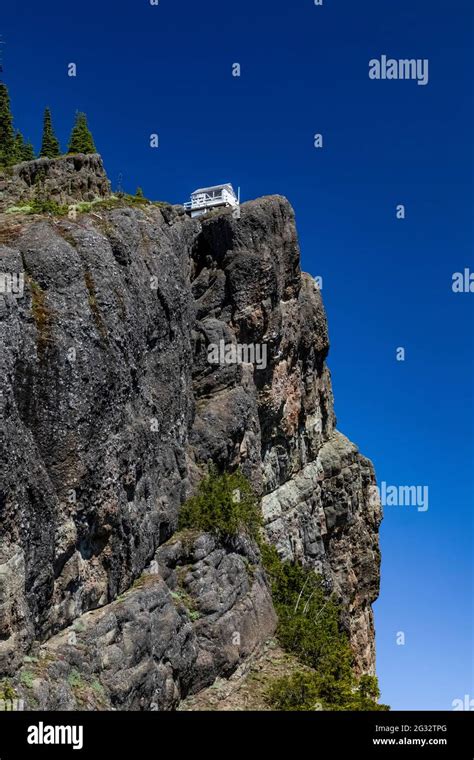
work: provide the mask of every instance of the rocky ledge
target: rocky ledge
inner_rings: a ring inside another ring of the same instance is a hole
[[[39,196],[47,198],[61,205],[75,204],[81,201],[89,202],[96,199],[109,197],[110,191],[110,184],[107,178],[100,155],[96,154],[74,154],[55,159],[42,158],[18,164],[6,170],[0,170],[0,211],[13,206],[22,206]]]

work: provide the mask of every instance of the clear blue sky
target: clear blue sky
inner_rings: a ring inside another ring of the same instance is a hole
[[[43,106],[51,106],[55,127],[65,147],[75,110],[85,110],[114,187],[122,173],[124,189],[133,193],[139,184],[149,198],[181,203],[195,187],[227,180],[241,186],[244,199],[272,193],[286,194],[296,210],[304,269],[323,278],[323,294],[329,318],[332,368],[339,426],[375,463],[378,479],[394,485],[429,485],[429,511],[387,506],[381,537],[383,557],[381,597],[376,604],[378,671],[384,700],[396,708],[450,708],[453,699],[474,695],[473,674],[473,294],[451,292],[451,273],[473,266],[472,56],[472,0],[326,0],[320,8],[311,0],[258,0],[222,1],[160,0],[157,8],[145,0],[82,0],[76,5],[55,0],[26,1],[4,4],[0,30],[4,38],[4,79],[9,86],[17,125],[39,147]],[[396,58],[429,58],[429,84],[423,87],[412,81],[373,81],[368,78],[368,61],[384,54]],[[406,204],[406,220],[395,220],[395,206]],[[406,362],[394,361],[397,346],[406,347]],[[316,131],[324,135],[324,149],[312,147]],[[149,148],[149,134],[159,133],[160,148]],[[77,64],[77,78],[67,77],[67,64]],[[241,63],[241,78],[231,77],[231,65]],[[396,646],[396,632],[405,632],[406,646]]]

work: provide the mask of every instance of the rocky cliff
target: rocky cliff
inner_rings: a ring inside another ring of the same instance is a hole
[[[99,203],[74,219],[18,214],[0,214],[0,271],[23,276],[24,290],[0,297],[2,407],[4,427],[0,500],[0,673],[10,677],[31,708],[116,707],[130,709],[170,709],[186,696],[231,673],[274,632],[276,619],[257,548],[243,539],[225,547],[209,536],[175,535],[180,504],[193,491],[209,459],[221,469],[242,468],[261,497],[266,535],[283,557],[297,559],[320,572],[341,601],[359,672],[374,672],[374,635],[371,605],[378,595],[379,575],[378,529],[381,515],[370,488],[375,482],[372,464],[336,429],[330,376],[325,362],[329,347],[325,312],[313,279],[302,272],[293,210],[283,197],[272,196],[245,203],[238,219],[226,211],[192,221],[180,207],[147,204]],[[209,363],[209,345],[265,346],[265,363]],[[78,162],[79,184],[93,188],[89,200],[107,196],[100,167]],[[69,203],[75,190],[67,158],[63,169],[54,161],[55,185]],[[13,185],[3,197],[15,205]]]
[[[24,162],[0,171],[0,210],[5,210],[13,205],[22,206],[34,199],[43,196],[59,204],[76,204],[82,201],[91,201],[97,198],[106,198],[110,193],[110,185],[104,169],[101,157],[97,154],[86,155],[75,154],[55,159],[42,158],[32,161]]]

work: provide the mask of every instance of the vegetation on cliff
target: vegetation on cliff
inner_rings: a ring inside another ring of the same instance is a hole
[[[8,88],[4,83],[0,83],[0,168],[6,168],[25,161],[34,160],[36,156],[33,146],[30,142],[26,142],[21,132],[14,129],[14,121],[11,108]],[[92,135],[87,124],[87,116],[83,113],[77,113],[69,142],[68,153],[83,153],[88,154],[95,153],[96,149]],[[42,141],[38,158],[56,158],[63,155],[60,145],[53,128],[51,110],[47,107],[44,111]]]
[[[41,157],[56,158],[61,155],[60,145],[53,128],[51,112],[49,108],[46,108],[44,113],[43,128],[42,143],[39,155]]]
[[[15,136],[15,162],[29,161],[35,159],[35,155],[33,146],[30,142],[26,142],[22,134],[17,130]]]
[[[254,539],[258,539],[262,518],[257,499],[249,482],[240,471],[219,475],[212,465],[208,474],[200,483],[196,495],[188,500],[181,509],[179,521],[179,529],[192,528],[213,534],[224,540],[235,536],[241,532],[246,532]]]
[[[336,583],[345,620],[357,634],[351,642],[359,672],[373,672],[371,619],[360,615],[377,591],[377,514],[366,508],[362,484],[372,482],[371,466],[334,433],[329,377],[322,368],[328,344],[324,313],[311,279],[301,273],[292,209],[279,195],[247,203],[239,219],[194,223],[176,206],[157,212],[140,195],[111,197],[99,156],[73,156],[25,164],[5,173],[3,204],[21,202],[40,215],[69,212],[69,220],[5,218],[8,225],[7,255],[12,271],[25,271],[26,298],[3,315],[8,333],[22,337],[5,345],[3,376],[9,397],[17,399],[8,409],[9,463],[7,485],[12,497],[5,505],[3,547],[8,637],[2,644],[0,676],[13,676],[21,698],[37,700],[42,709],[72,709],[78,705],[76,672],[103,682],[107,704],[136,710],[152,703],[171,710],[191,692],[238,673],[274,636],[277,620],[257,543],[240,534],[259,535],[257,502],[243,484],[232,481],[209,510],[209,498],[184,506],[181,523],[199,521],[201,526],[232,540],[220,541],[200,529],[194,543],[173,533],[184,487],[193,476],[195,463],[213,461],[226,471],[245,461],[246,473],[294,488],[291,505],[283,486],[272,490],[274,514],[281,514],[280,525],[265,529],[279,547],[311,526],[321,549],[323,578]],[[210,373],[205,350],[211,338],[261,340],[259,300],[281,352],[258,385],[237,367],[217,367]],[[64,455],[90,462],[87,472],[73,477],[79,492],[89,494],[76,508],[62,502]],[[319,672],[285,651],[280,668],[264,660],[260,690],[245,680],[261,697],[273,678],[292,677],[299,671]],[[42,651],[61,647],[61,668],[32,681],[33,665],[22,666],[22,655],[34,653],[37,641]],[[104,674],[101,638],[104,618],[115,620],[116,638],[110,645],[111,665]],[[301,402],[301,422],[289,431],[284,399]],[[87,632],[71,647],[65,629],[85,622]],[[72,338],[81,360],[78,373],[65,360]],[[324,444],[320,432],[307,429],[306,418],[323,416]],[[328,520],[323,540],[320,522],[309,523],[317,509]],[[149,566],[151,579],[143,590],[134,583]],[[308,356],[306,367],[291,369],[295,357]],[[300,547],[302,558],[315,556],[309,543]],[[310,490],[317,468],[322,492]],[[125,620],[132,637],[119,637]],[[151,276],[158,278],[158,292],[148,286]],[[25,531],[18,534],[18,504]],[[319,704],[321,684],[312,682]],[[354,519],[349,505],[362,505]],[[50,413],[67,406],[67,416]],[[103,439],[111,442],[104,460]],[[88,219],[75,218],[82,212],[91,211]],[[104,601],[102,613],[89,615]],[[302,709],[298,690],[293,701]]]
[[[188,500],[181,509],[179,527],[196,529],[216,535],[221,539],[227,539],[244,532],[257,541],[266,573],[270,583],[273,603],[278,616],[277,638],[284,651],[294,654],[305,669],[276,680],[268,687],[267,700],[273,708],[281,710],[386,710],[390,708],[377,702],[380,695],[376,676],[365,675],[358,679],[354,675],[354,657],[346,634],[341,627],[341,610],[335,599],[326,589],[322,578],[310,568],[281,560],[274,546],[269,545],[261,536],[262,519],[258,501],[249,482],[240,471],[220,474],[212,465],[208,473],[199,484],[196,495]]]
[[[88,127],[86,114],[79,112],[76,114],[75,123],[71,133],[68,150],[68,154],[83,153],[87,154],[97,152],[92,135]]]
[[[296,672],[290,676],[275,681],[268,690],[268,700],[274,708],[284,710],[385,710],[389,708],[376,702],[380,695],[376,676],[365,675],[358,679],[354,675],[353,664],[353,654],[346,634],[340,626],[341,610],[333,596],[327,593],[322,578],[311,569],[295,563],[282,562],[275,548],[264,543],[261,548],[263,562],[270,580],[273,600],[278,617],[277,635],[283,649],[294,654],[303,665],[313,668],[313,672]]]
[[[9,95],[7,87],[3,84],[0,84],[0,165],[9,165],[13,162],[15,154],[15,142],[13,124],[13,120],[11,112]]]

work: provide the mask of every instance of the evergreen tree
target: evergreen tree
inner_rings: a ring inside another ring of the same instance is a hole
[[[22,134],[17,130],[15,134],[14,143],[15,149],[14,147],[15,161],[17,163],[23,161],[23,153],[25,145],[24,139]]]
[[[135,195],[136,198],[144,199],[144,195],[143,191],[141,187],[137,187],[137,189]]]
[[[69,154],[82,153],[87,154],[96,153],[93,137],[87,125],[87,118],[85,114],[78,112],[76,115],[75,123],[71,134],[68,151]]]
[[[59,157],[61,155],[60,144],[54,132],[52,124],[52,118],[50,109],[46,108],[44,112],[43,129],[42,143],[40,153],[40,157],[55,158]]]
[[[30,142],[26,143],[21,133],[18,130],[15,135],[15,162],[18,163],[25,161],[35,160],[35,155],[33,147]]]
[[[34,148],[32,143],[28,141],[24,144],[23,153],[23,161],[30,161],[35,159],[36,158]]]
[[[15,163],[15,140],[13,128],[13,121],[11,112],[9,95],[8,90],[5,84],[0,83],[0,165],[7,166]]]

